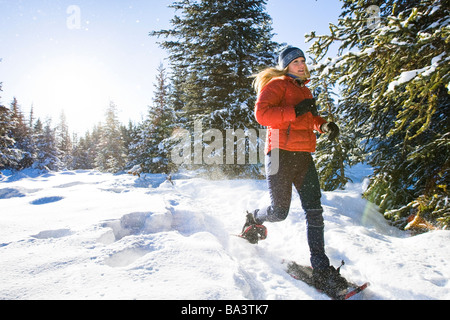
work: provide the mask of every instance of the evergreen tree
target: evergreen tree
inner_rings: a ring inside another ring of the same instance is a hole
[[[129,126],[121,125],[120,128],[124,144],[125,151],[127,159],[124,170],[125,169],[129,171],[138,163],[137,159],[140,157],[134,153],[134,145],[137,140],[136,136],[137,138],[136,132],[138,126],[134,124],[130,119],[128,125]]]
[[[143,142],[143,138],[142,134],[143,122],[136,125],[129,123],[127,130],[127,134],[130,140],[127,147],[128,162],[126,167],[129,169],[135,168],[136,166],[140,168],[139,170],[143,171],[142,166],[145,156],[144,157],[145,151],[145,145]]]
[[[55,129],[51,127],[51,119],[47,120],[44,127],[40,119],[38,119],[34,127],[34,139],[35,143],[36,153],[32,167],[36,169],[45,170],[57,171],[62,169],[65,165],[60,161],[61,152],[58,148],[56,138]]]
[[[140,165],[142,172],[167,173],[171,171],[169,167],[170,155],[170,138],[175,124],[176,116],[174,111],[169,102],[169,98],[170,88],[166,70],[161,63],[157,70],[156,82],[154,85],[155,90],[154,92],[153,105],[148,108],[148,113],[145,120],[134,132],[134,142],[131,149],[132,165]]]
[[[99,122],[99,124],[94,126],[91,133],[87,132],[85,138],[87,147],[88,157],[90,163],[92,168],[96,168],[96,159],[98,155],[100,152],[100,143],[102,139],[102,126]]]
[[[11,121],[11,114],[9,109],[4,106],[0,105],[0,169],[11,168],[17,168],[19,165],[19,163],[23,157],[21,150],[14,147],[15,142],[11,135],[13,129],[13,125]]]
[[[175,16],[172,22],[174,29],[168,31],[164,30],[151,33],[155,36],[167,36],[174,37],[179,41],[163,41],[160,46],[170,51],[170,60],[174,74],[181,77],[180,90],[174,92],[183,101],[185,117],[191,123],[197,119],[202,119],[206,128],[242,128],[254,123],[252,116],[255,95],[252,88],[250,76],[262,68],[273,64],[274,60],[273,52],[277,50],[277,45],[270,40],[272,36],[271,19],[265,11],[265,1],[232,1],[202,0],[176,2],[171,6],[182,13],[182,17]]]
[[[339,108],[338,104],[333,97],[337,95],[333,92],[333,87],[326,74],[318,75],[312,68],[311,72],[312,76],[312,83],[311,87],[316,98],[321,116],[328,120],[328,122],[335,122],[340,128],[340,136],[333,141],[329,140],[327,135],[320,135],[317,144],[315,156],[316,160],[316,164],[319,172],[319,177],[322,189],[326,191],[331,191],[338,188],[343,189],[347,183],[352,180],[346,175],[345,167],[350,166],[362,161],[363,156],[363,152],[360,147],[360,141],[357,132],[349,131],[345,124],[347,120],[346,117],[339,114]]]
[[[72,169],[94,169],[96,166],[96,159],[99,152],[98,152],[101,135],[101,125],[97,125],[93,127],[92,132],[87,131],[84,136],[79,139],[74,145],[72,151]]]
[[[125,169],[126,161],[126,151],[120,128],[120,123],[117,118],[117,106],[111,101],[106,113],[106,122],[101,128],[101,135],[98,147],[98,152],[95,160],[97,169],[101,171],[115,173]]]
[[[325,57],[331,45],[339,43],[338,56],[326,59],[317,67],[319,74],[326,74],[331,82],[340,86],[342,98],[338,112],[345,115],[347,130],[363,135],[369,163],[374,167],[374,174],[365,196],[370,200],[379,205],[387,217],[397,221],[398,225],[405,226],[407,217],[412,214],[420,215],[442,226],[450,224],[450,207],[448,199],[450,137],[449,132],[449,101],[450,66],[448,53],[450,49],[448,40],[450,33],[449,7],[447,1],[442,0],[402,1],[398,0],[378,1],[344,0],[339,25],[330,25],[330,35],[316,36],[314,32],[308,37],[315,40],[310,51],[320,60]]]
[[[124,144],[125,149],[127,150],[126,154],[129,155],[130,151],[130,146],[132,145],[134,138],[135,124],[130,120],[129,119],[128,127],[124,125],[120,124],[120,129],[122,136]],[[130,163],[130,159],[128,156],[128,160]]]
[[[9,136],[12,131],[12,125],[10,119],[10,113],[9,109],[4,106],[0,104],[0,169],[8,168],[14,165],[17,165],[17,161],[14,160],[20,157],[12,147],[14,140]],[[0,82],[0,93],[2,90],[2,82]]]
[[[74,145],[71,156],[72,160],[71,168],[75,170],[80,169],[94,169],[94,159],[91,158],[89,154],[89,143],[90,135],[88,131],[85,136],[80,138]]]
[[[72,155],[72,141],[70,136],[66,118],[64,111],[61,111],[60,117],[60,121],[56,129],[56,136],[57,146],[61,153],[61,158],[60,158],[62,162],[65,166],[70,168],[73,160]]]
[[[30,128],[33,128],[34,122],[34,107],[32,103],[30,111],[29,120],[28,124]]]
[[[204,129],[244,129],[257,127],[253,114],[255,99],[251,76],[265,67],[273,65],[275,61],[274,53],[280,47],[270,39],[273,37],[270,17],[265,11],[266,0],[232,0],[224,1],[212,0],[184,1],[174,2],[171,6],[178,14],[171,21],[173,29],[154,31],[149,35],[169,38],[160,43],[161,47],[168,50],[173,75],[172,79],[173,89],[171,101],[175,110],[180,112],[179,121],[183,127],[193,131],[195,120],[201,121]]]
[[[154,172],[166,173],[170,172],[169,166],[170,137],[175,126],[176,116],[174,111],[169,102],[170,88],[166,70],[162,64],[160,64],[157,70],[156,82],[154,85],[154,89],[153,108],[150,108],[149,111],[146,125],[151,145],[149,145],[150,149],[148,150],[152,159],[151,164],[149,169]]]
[[[18,163],[15,169],[21,169],[29,167],[33,162],[33,158],[34,144],[32,140],[31,130],[27,123],[16,98],[14,97],[11,103],[11,113],[10,120],[12,127],[11,126],[10,136],[14,141],[13,148],[20,151],[20,159],[18,159]]]

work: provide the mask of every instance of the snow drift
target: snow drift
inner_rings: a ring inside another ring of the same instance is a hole
[[[303,264],[309,263],[305,221],[298,196],[294,193],[291,211],[287,221],[267,224],[269,237],[257,245],[252,245],[233,235],[240,232],[246,211],[266,205],[269,199],[265,181],[245,180],[210,180],[182,175],[174,176],[173,185],[161,175],[143,175],[139,178],[129,175],[115,175],[83,170],[40,174],[27,170],[17,173],[5,172],[0,181],[0,299],[165,299],[224,300],[259,299],[263,300],[328,299],[327,297],[286,274],[280,262],[284,259],[291,259]],[[450,235],[449,231],[434,231],[414,237],[389,225],[375,207],[360,197],[366,183],[361,179],[366,172],[364,167],[357,167],[351,184],[344,191],[324,192],[322,199],[324,207],[326,250],[333,264],[337,265],[344,259],[343,275],[356,282],[370,282],[372,286],[354,299],[450,299],[449,269],[450,251],[448,247]]]

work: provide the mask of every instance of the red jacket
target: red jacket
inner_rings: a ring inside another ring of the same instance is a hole
[[[255,107],[255,116],[259,124],[268,127],[267,133],[265,150],[266,154],[275,147],[289,151],[296,151],[315,152],[316,142],[316,137],[314,130],[323,133],[319,127],[327,121],[319,116],[313,116],[311,112],[308,112],[302,116],[296,117],[294,106],[306,99],[313,98],[311,92],[306,86],[297,84],[294,79],[288,76],[273,78],[259,93]]]

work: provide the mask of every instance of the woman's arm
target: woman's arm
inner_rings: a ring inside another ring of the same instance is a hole
[[[255,116],[258,123],[264,126],[270,126],[274,127],[279,126],[284,123],[295,121],[296,117],[294,106],[280,105],[283,99],[284,94],[286,90],[286,85],[283,80],[273,80],[266,85],[259,93],[255,108]]]

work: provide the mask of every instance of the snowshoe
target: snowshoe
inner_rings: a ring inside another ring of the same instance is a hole
[[[340,266],[336,270],[332,265],[327,268],[323,269],[313,269],[312,276],[314,285],[318,290],[322,291],[331,297],[338,297],[347,290],[349,284],[345,278],[340,275]]]
[[[256,220],[253,213],[251,213],[247,212],[246,221],[243,227],[242,232],[240,236],[248,241],[253,244],[257,244],[259,242],[258,241],[266,239],[267,235],[267,231],[266,227],[256,221]]]
[[[365,283],[362,285],[358,285],[350,282],[340,275],[340,269],[343,264],[337,269],[331,266],[329,268],[319,271],[314,271],[311,267],[300,265],[292,261],[284,261],[282,263],[287,265],[287,273],[296,279],[304,282],[313,287],[320,292],[324,293],[334,300],[346,300],[369,287],[369,283]]]

